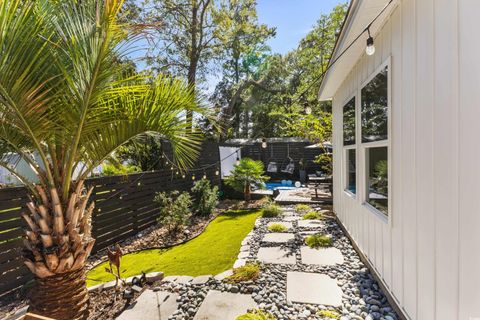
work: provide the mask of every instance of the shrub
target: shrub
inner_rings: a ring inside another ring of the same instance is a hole
[[[305,243],[311,248],[330,247],[332,244],[332,239],[330,236],[322,234],[316,234],[308,236],[305,239]]]
[[[262,210],[262,216],[265,217],[276,217],[282,214],[282,209],[277,205],[273,203],[268,203]]]
[[[123,175],[129,174],[131,173],[140,172],[140,170],[138,167],[131,165],[116,164],[116,165],[110,163],[106,163],[102,165],[102,170],[101,174],[104,176]]]
[[[249,281],[253,281],[257,279],[258,279],[260,273],[261,267],[259,263],[248,263],[243,266],[238,268],[233,269],[233,274],[230,276],[226,278],[226,282],[233,283],[237,283]]]
[[[173,191],[168,194],[165,192],[156,193],[154,201],[160,205],[160,215],[157,221],[162,224],[166,227],[169,232],[177,231],[181,226],[188,224],[191,213],[190,209],[192,205],[191,197],[187,192],[179,193],[179,191]]]
[[[341,314],[337,312],[332,310],[319,310],[317,314],[322,317],[330,319],[336,320],[340,319]]]
[[[304,215],[303,218],[305,220],[319,220],[323,219],[323,214],[319,212],[315,211],[310,211]]]
[[[242,158],[239,163],[234,166],[234,170],[232,171],[230,176],[225,179],[226,184],[230,186],[236,190],[244,193],[245,202],[249,202],[251,198],[251,190],[252,186],[259,188],[264,188],[264,182],[270,178],[268,176],[264,176],[264,167],[263,162],[254,160],[249,158]]]
[[[287,226],[286,228],[284,225],[277,223],[273,223],[275,224],[271,224],[268,228],[269,231],[274,232],[283,232],[287,230]]]
[[[214,186],[212,187],[209,180],[202,178],[201,180],[197,181],[191,189],[193,197],[193,209],[197,214],[206,216],[210,215],[218,203],[218,187]]]
[[[298,213],[303,213],[313,210],[309,205],[303,204],[298,204],[298,206],[297,204],[295,208],[297,212]]]
[[[261,310],[257,309],[252,311],[251,311],[246,314],[242,315],[237,317],[236,320],[276,320],[276,318],[272,315],[271,314]]]

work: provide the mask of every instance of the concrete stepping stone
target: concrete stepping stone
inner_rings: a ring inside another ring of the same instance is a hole
[[[212,275],[204,275],[202,276],[198,276],[194,278],[191,282],[192,285],[198,285],[207,283],[212,277]]]
[[[324,226],[323,222],[319,220],[299,220],[298,223],[299,228],[320,228]]]
[[[300,247],[302,263],[304,264],[313,265],[319,265],[328,266],[338,264],[344,264],[344,258],[340,250],[334,247],[322,248],[314,249],[307,246]]]
[[[193,320],[234,320],[239,316],[245,314],[250,309],[257,308],[257,305],[250,295],[242,294],[237,294],[226,292],[222,292],[214,290],[210,290],[207,294]]]
[[[232,274],[233,276],[233,271],[234,270],[231,269],[227,270],[215,276],[214,279],[218,281],[221,281],[227,277],[231,276]]]
[[[300,220],[301,218],[302,217],[291,215],[293,216],[284,217],[283,220],[286,221],[290,222]]]
[[[294,234],[292,233],[266,233],[262,240],[264,242],[283,243],[286,243],[294,239]]]
[[[245,237],[241,243],[242,246],[249,245],[249,243],[251,239],[252,238],[248,236],[246,237]]]
[[[336,280],[331,278],[327,275],[322,274],[299,272],[287,272],[287,300],[293,302],[315,304],[332,306],[337,307],[341,305],[342,301],[342,295],[343,293]]]
[[[280,247],[261,247],[258,252],[257,259],[264,263],[281,264],[296,264],[296,259],[295,254],[287,249]]]
[[[271,222],[267,224],[267,228],[274,224],[278,224],[282,225],[288,229],[291,229],[293,226],[291,222],[285,221],[280,221],[276,222]]]
[[[125,310],[120,316],[115,319],[120,320],[164,320],[171,316],[178,308],[177,298],[179,298],[179,294],[162,291],[155,292],[151,290],[145,290],[137,299],[135,303],[131,305],[131,307]]]

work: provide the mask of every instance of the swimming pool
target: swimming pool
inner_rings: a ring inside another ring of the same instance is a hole
[[[294,182],[290,180],[286,180],[288,181],[283,181],[283,183],[279,181],[277,182],[266,182],[265,185],[266,189],[271,190],[276,190],[274,189],[283,190],[287,190],[296,189],[295,185],[294,187]]]

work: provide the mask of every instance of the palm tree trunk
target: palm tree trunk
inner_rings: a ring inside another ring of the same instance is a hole
[[[245,185],[244,193],[245,201],[246,203],[250,202],[251,198],[251,188],[249,183],[248,183],[246,184]]]
[[[47,316],[54,319],[87,319],[88,315],[88,291],[86,287],[86,281],[84,268],[78,270],[45,278],[38,278],[35,285],[29,295],[30,305],[30,311],[40,315]]]
[[[91,216],[94,206],[91,202],[87,209],[88,201],[93,189],[86,192],[83,187],[83,181],[79,181],[66,200],[61,202],[56,188],[50,189],[48,195],[43,187],[36,186],[40,199],[26,204],[29,211],[21,214],[28,226],[26,233],[24,256],[26,265],[35,276],[36,280],[36,287],[30,297],[30,303],[35,312],[56,319],[84,319],[88,313],[87,303],[88,295],[85,284],[85,263],[93,247],[94,240],[91,236]]]

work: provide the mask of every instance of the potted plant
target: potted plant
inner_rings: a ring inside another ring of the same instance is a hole
[[[268,176],[264,176],[264,164],[260,161],[256,161],[252,159],[248,158],[243,158],[235,165],[231,175],[225,180],[226,184],[230,186],[236,190],[244,193],[245,202],[249,202],[251,199],[251,193],[252,187],[264,188],[264,182],[270,178]]]

